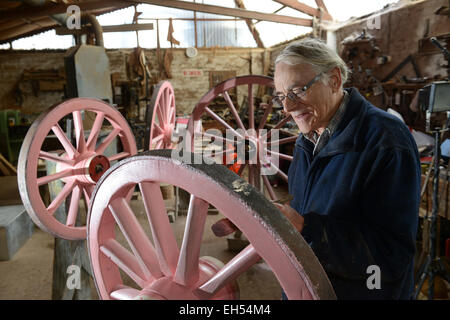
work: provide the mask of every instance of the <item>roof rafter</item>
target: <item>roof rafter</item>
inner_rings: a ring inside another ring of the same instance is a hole
[[[319,9],[318,8],[314,8],[298,1],[296,0],[274,0],[274,1],[291,8],[311,16],[313,16],[324,19],[325,20],[332,20],[331,16],[326,9],[326,8],[322,0],[316,0],[316,2],[319,8],[322,8],[322,17],[321,17],[321,13]]]
[[[260,37],[259,33],[251,19],[245,19],[247,25],[258,47],[263,48],[264,48],[264,45]],[[246,9],[244,4],[243,1],[244,0],[235,0],[235,4],[241,9]]]
[[[222,15],[252,19],[296,25],[312,27],[312,20],[310,19],[299,18],[275,14],[265,13],[235,8],[231,8],[219,6],[202,4],[177,0],[129,0],[130,3],[142,3],[174,8],[208,13]]]

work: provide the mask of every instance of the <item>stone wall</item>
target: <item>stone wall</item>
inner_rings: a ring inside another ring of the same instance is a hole
[[[199,100],[210,88],[210,71],[234,71],[236,75],[263,74],[263,65],[264,49],[252,48],[199,48],[197,56],[188,59],[185,49],[173,49],[173,58],[171,66],[172,79],[168,79],[174,87],[178,115],[189,115]],[[22,96],[22,101],[17,101],[14,97],[14,89],[26,69],[64,69],[64,59],[65,50],[43,51],[12,51],[6,50],[0,52],[0,109],[6,109],[10,108],[19,109],[24,113],[38,113],[50,106],[61,101],[64,92],[38,92],[35,97],[30,84],[21,82]],[[127,62],[133,50],[129,49],[107,50],[111,73],[118,73],[118,80],[127,80]],[[156,50],[149,50],[144,51],[153,76],[157,73]],[[187,76],[182,73],[187,70],[195,70],[200,71],[200,76]]]

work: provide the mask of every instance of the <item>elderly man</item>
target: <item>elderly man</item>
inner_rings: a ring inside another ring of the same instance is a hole
[[[343,89],[348,73],[346,65],[336,53],[320,40],[306,39],[288,45],[278,56],[275,63],[275,96],[272,100],[292,116],[301,133],[295,144],[294,158],[289,169],[289,193],[294,196],[290,204],[277,206],[299,231],[310,245],[323,266],[335,290],[338,299],[411,299],[414,285],[413,268],[418,217],[421,172],[417,147],[408,129],[401,121],[369,103],[355,88]]]

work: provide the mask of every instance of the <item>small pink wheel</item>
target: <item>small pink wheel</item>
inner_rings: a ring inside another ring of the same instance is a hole
[[[125,119],[117,110],[102,101],[88,98],[75,98],[66,101],[49,109],[43,113],[35,120],[27,133],[22,145],[18,162],[18,181],[20,194],[25,207],[32,219],[40,228],[54,236],[70,240],[78,240],[87,238],[86,226],[77,226],[76,221],[79,210],[79,202],[83,194],[88,205],[95,185],[102,175],[110,166],[111,162],[136,154],[137,150],[133,134]],[[61,191],[52,201],[48,207],[44,203],[38,187],[60,180],[64,182],[64,186]],[[56,163],[56,173],[38,177],[38,164],[43,160]],[[70,204],[68,208],[67,219],[65,223],[60,222],[54,215],[56,211],[70,195]],[[82,116],[83,111],[89,111],[95,113],[89,135],[86,140]],[[66,119],[72,119],[74,126],[76,145],[69,140],[62,128]],[[118,136],[123,150],[107,157],[104,152]],[[57,137],[57,142],[49,150],[46,145],[51,134]],[[112,128],[111,132],[101,141],[99,137],[104,127]],[[50,150],[62,150],[55,153]]]
[[[282,129],[288,121],[292,119],[291,116],[284,117],[267,129],[268,119],[274,108],[270,100],[263,111],[261,106],[255,106],[254,94],[257,86],[263,86],[265,90],[274,87],[272,77],[254,75],[248,75],[229,79],[217,85],[202,97],[194,109],[189,120],[188,129],[191,139],[198,137],[208,137],[223,142],[224,146],[222,153],[228,154],[233,152],[233,148],[229,148],[230,144],[236,146],[234,141],[217,135],[203,132],[202,123],[202,117],[208,116],[215,120],[219,126],[245,142],[246,148],[256,151],[246,154],[238,173],[240,176],[246,167],[248,168],[248,179],[251,185],[258,186],[261,178],[270,198],[273,200],[277,198],[268,178],[269,175],[277,175],[287,182],[288,178],[285,172],[280,169],[279,159],[292,161],[292,155],[285,154],[273,149],[286,144],[294,144],[298,137],[298,133],[282,139],[272,137],[272,129]],[[247,121],[243,121],[237,108],[230,97],[230,90],[243,90],[247,98]],[[233,121],[226,121],[224,117],[211,110],[208,106],[218,97],[223,98]],[[190,146],[196,145],[194,140]],[[261,131],[266,128],[267,132]]]
[[[97,290],[102,299],[172,299],[176,300],[237,299],[240,295],[236,292],[235,279],[262,258],[271,268],[289,299],[335,299],[335,294],[325,272],[309,246],[283,215],[256,189],[224,166],[216,164],[208,165],[189,155],[192,165],[171,158],[171,150],[153,150],[121,161],[112,167],[99,181],[93,194],[89,214],[87,244]],[[249,245],[224,266],[214,258],[200,256],[208,205],[215,207],[236,225],[250,241]],[[167,183],[186,190],[191,196],[183,239],[179,248],[169,221],[159,183]],[[124,196],[138,184],[142,195],[145,213],[140,221]]]
[[[146,119],[147,125],[145,142],[145,146],[148,146],[148,150],[172,148],[172,132],[174,131],[176,114],[174,89],[169,81],[162,81],[155,87],[149,107],[146,113]]]

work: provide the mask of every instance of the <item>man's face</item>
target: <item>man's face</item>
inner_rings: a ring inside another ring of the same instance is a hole
[[[326,128],[333,114],[333,105],[331,97],[332,93],[331,88],[324,84],[319,80],[308,89],[304,98],[293,101],[286,97],[283,101],[284,111],[290,114],[298,126],[301,133],[306,134],[318,130]],[[309,64],[304,64],[292,65],[282,62],[276,64],[274,79],[276,95],[287,95],[291,89],[300,88],[307,84],[317,75],[313,69]]]

